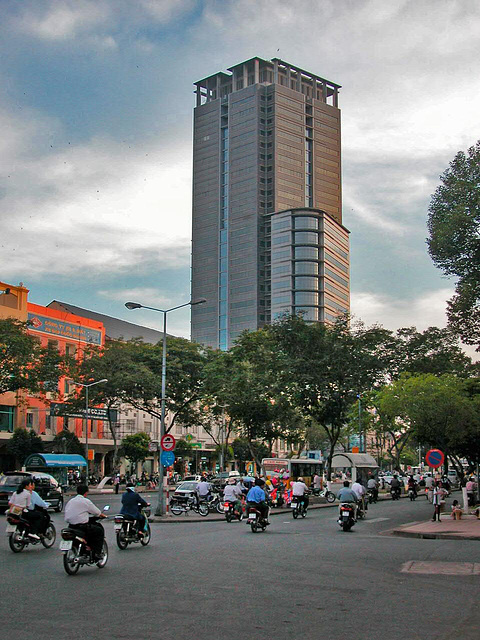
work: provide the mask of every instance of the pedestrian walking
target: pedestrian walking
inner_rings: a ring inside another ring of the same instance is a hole
[[[115,493],[116,494],[120,493],[119,492],[120,479],[120,475],[117,473],[114,479]]]
[[[435,485],[433,489],[433,497],[432,501],[434,506],[434,512],[432,520],[436,522],[437,518],[439,523],[441,521],[440,517],[440,513],[442,502],[444,502],[444,498],[447,492],[442,486],[441,481],[438,481]]]
[[[468,506],[473,507],[475,504],[475,483],[472,476],[471,476],[466,484],[466,488],[468,501]]]

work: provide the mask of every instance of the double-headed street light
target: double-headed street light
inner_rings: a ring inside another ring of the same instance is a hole
[[[188,302],[166,310],[146,306],[139,303],[131,302],[124,303],[128,310],[143,308],[163,313],[163,344],[162,367],[161,390],[161,411],[160,440],[165,434],[165,417],[166,395],[166,355],[167,323],[167,314],[171,311],[188,306],[192,306],[205,303],[207,299],[203,298],[197,300]],[[166,512],[165,495],[163,485],[164,478],[163,467],[161,463],[159,451],[159,466],[158,501],[155,515],[160,516],[164,515]]]
[[[74,384],[85,388],[85,396],[86,400],[85,411],[85,443],[87,463],[86,476],[86,483],[88,487],[89,477],[88,442],[88,422],[89,406],[88,393],[90,387],[98,384],[108,382],[108,379],[101,379],[101,380],[87,384],[74,381],[70,381]]]

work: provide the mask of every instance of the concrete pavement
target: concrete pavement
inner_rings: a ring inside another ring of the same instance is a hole
[[[454,520],[448,515],[444,515],[441,521],[431,522],[433,521],[407,523],[391,531],[394,535],[408,537],[430,539],[439,539],[454,540],[458,539],[467,540],[480,540],[480,520],[474,516],[464,515],[461,520]]]

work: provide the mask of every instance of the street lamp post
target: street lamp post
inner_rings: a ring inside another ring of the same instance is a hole
[[[159,312],[163,314],[163,334],[162,341],[163,345],[162,360],[161,397],[161,411],[160,440],[165,434],[166,393],[166,368],[167,314],[171,311],[188,306],[192,306],[205,303],[206,299],[202,298],[198,300],[185,303],[166,310],[146,306],[139,303],[131,302],[124,303],[128,310],[143,308]],[[164,477],[163,466],[160,459],[161,454],[159,449],[159,468],[158,497],[157,508],[155,514],[157,516],[162,516],[166,513],[165,494],[163,485],[164,481]]]
[[[101,379],[101,380],[87,384],[82,383],[73,381],[71,382],[77,386],[85,387],[85,396],[86,400],[85,409],[85,445],[87,462],[86,477],[86,483],[88,487],[89,475],[88,444],[88,425],[89,403],[89,387],[102,383],[108,382],[108,379]]]

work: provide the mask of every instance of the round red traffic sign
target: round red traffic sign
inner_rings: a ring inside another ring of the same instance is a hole
[[[161,447],[163,451],[172,451],[176,448],[175,447],[176,442],[174,437],[173,436],[169,434],[165,434],[161,439]]]
[[[427,452],[425,456],[425,460],[428,466],[432,468],[437,468],[441,466],[444,462],[445,457],[442,451],[438,449],[432,449]]]

